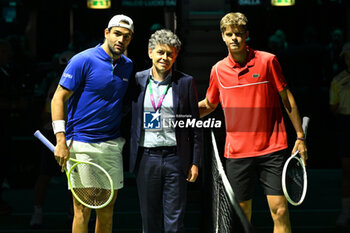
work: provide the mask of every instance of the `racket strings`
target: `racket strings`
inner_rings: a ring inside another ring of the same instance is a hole
[[[302,166],[297,159],[292,159],[289,164],[287,169],[286,180],[286,186],[289,197],[295,202],[299,202],[301,200],[303,193],[304,183],[303,170]]]
[[[104,172],[99,168],[90,164],[80,163],[74,167],[70,174],[71,187],[76,196],[84,203],[90,206],[98,207],[102,205],[108,201],[112,194],[110,181]]]

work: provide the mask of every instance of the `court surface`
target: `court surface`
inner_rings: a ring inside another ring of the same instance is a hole
[[[336,229],[334,224],[340,211],[340,190],[339,192],[341,171],[337,169],[317,169],[308,171],[309,183],[307,196],[303,204],[298,207],[290,206],[291,218],[294,233],[327,233],[350,232],[350,229]],[[64,175],[51,181],[44,209],[44,223],[41,229],[29,229],[29,223],[33,208],[33,189],[29,188],[15,189],[5,189],[3,194],[5,199],[13,208],[12,215],[0,216],[0,233],[20,233],[25,232],[32,233],[36,232],[55,233],[65,233],[71,232],[70,225],[70,221],[67,215],[68,209],[68,202],[64,192],[66,185]],[[133,176],[126,174],[126,186],[119,192],[115,210],[114,225],[113,233],[132,233],[141,232],[141,222],[137,195],[135,181]],[[201,215],[201,206],[204,203],[200,201],[203,192],[199,186],[190,186],[189,191],[188,204],[185,224],[187,233],[204,233],[206,229],[201,229],[205,216]],[[258,191],[253,204],[254,205],[252,222],[259,233],[272,232],[272,221],[268,212],[266,202],[260,191]],[[93,227],[93,220],[91,226]]]

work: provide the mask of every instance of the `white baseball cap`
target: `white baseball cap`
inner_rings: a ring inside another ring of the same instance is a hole
[[[126,28],[130,30],[134,33],[134,27],[133,20],[129,17],[125,15],[119,14],[121,15],[116,15],[113,17],[111,19],[108,24],[108,28],[115,27],[121,27]],[[126,22],[128,23],[125,23]]]

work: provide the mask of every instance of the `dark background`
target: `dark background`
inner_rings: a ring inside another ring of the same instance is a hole
[[[53,57],[67,50],[71,50],[76,53],[103,42],[104,31],[111,17],[121,13],[129,16],[134,20],[135,34],[128,50],[128,56],[134,61],[135,72],[150,67],[147,51],[148,38],[157,26],[176,30],[183,44],[175,67],[194,76],[197,84],[199,99],[203,99],[208,85],[211,66],[227,55],[227,50],[220,37],[219,23],[221,18],[230,11],[239,11],[245,14],[249,21],[250,39],[248,43],[252,48],[275,53],[280,61],[289,86],[295,97],[302,116],[308,115],[311,119],[308,136],[308,147],[309,153],[308,168],[317,170],[330,169],[340,169],[340,159],[337,155],[335,133],[335,118],[329,110],[329,86],[332,79],[344,66],[339,56],[340,50],[335,49],[333,56],[331,32],[338,28],[343,34],[340,46],[350,39],[350,0],[296,0],[295,6],[285,7],[276,7],[271,5],[269,0],[252,0],[248,1],[230,0],[179,0],[175,1],[129,0],[112,0],[111,9],[101,10],[88,9],[84,0],[0,0],[0,39],[7,42],[10,58],[5,68],[11,71],[11,80],[0,83],[1,96],[7,95],[7,103],[1,103],[1,134],[2,144],[1,163],[7,167],[7,184],[12,189],[33,187],[39,172],[41,144],[32,136],[36,129],[42,129],[44,121],[42,116],[48,89],[48,73],[54,70]],[[270,38],[277,30],[284,30],[287,46],[282,49],[271,45]],[[220,151],[222,156],[225,133],[225,128],[215,130]],[[294,144],[295,134],[287,116],[285,120],[287,127],[290,147]],[[210,116],[222,119],[222,113],[219,108]],[[205,130],[207,146],[209,143],[209,130]],[[243,2],[260,3],[256,5],[244,5]],[[5,52],[0,49],[0,57]],[[333,68],[336,62],[339,69]],[[127,154],[124,160],[127,166]],[[206,156],[203,163],[205,169]]]

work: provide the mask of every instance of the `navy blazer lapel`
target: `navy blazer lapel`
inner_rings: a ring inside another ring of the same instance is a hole
[[[141,87],[141,92],[142,92],[140,96],[138,97],[141,98],[138,102],[139,109],[141,109],[141,113],[143,111],[144,97],[145,99],[146,88],[147,82],[149,78],[150,73],[150,69],[149,69],[144,72],[142,77],[140,77],[139,83]]]
[[[173,102],[173,109],[175,116],[178,112],[179,97],[180,93],[180,88],[178,80],[176,76],[176,72],[174,71],[173,70],[172,85]]]
[[[144,89],[145,91],[146,87],[147,81],[150,75],[150,71],[151,67],[150,69],[146,70],[143,77],[142,76],[142,80],[140,80],[140,84]]]

